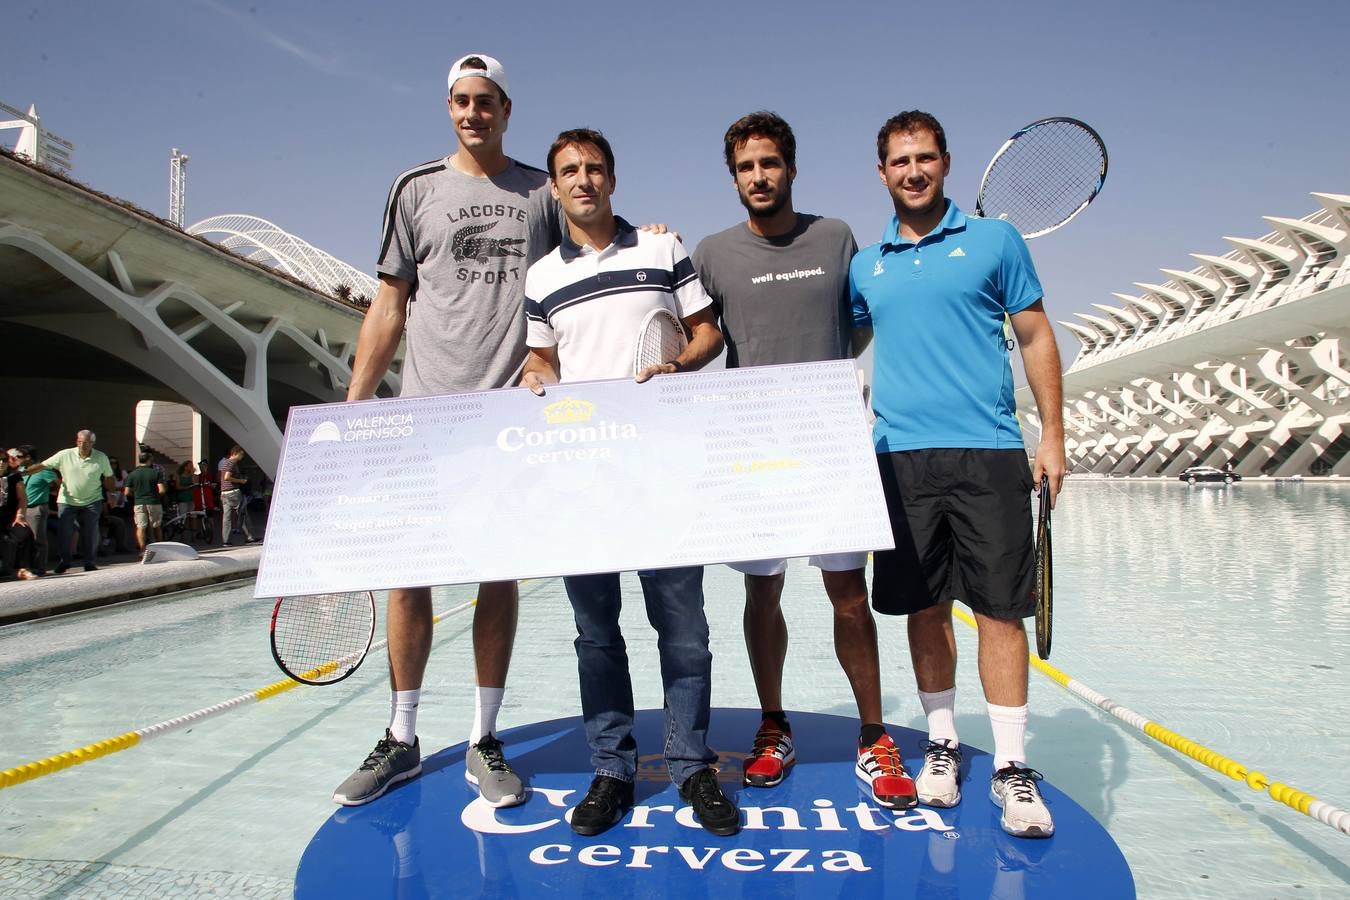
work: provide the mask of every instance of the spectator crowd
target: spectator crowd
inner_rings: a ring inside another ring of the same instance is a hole
[[[84,429],[76,435],[75,446],[43,453],[31,443],[19,443],[7,448],[0,485],[0,580],[31,580],[68,571],[77,559],[85,572],[97,571],[99,557],[144,556],[148,544],[168,539],[204,547],[230,545],[234,531],[242,531],[245,544],[257,541],[248,507],[266,503],[266,479],[254,477],[265,489],[255,493],[252,479],[241,468],[245,453],[236,445],[213,466],[207,459],[174,464],[141,447],[134,468],[127,470],[117,458],[97,449],[95,433]]]

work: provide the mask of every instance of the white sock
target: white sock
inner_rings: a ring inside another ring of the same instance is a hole
[[[416,720],[421,691],[419,689],[406,691],[393,691],[391,698],[391,721],[389,727],[395,740],[410,745],[416,741]]]
[[[477,686],[475,693],[475,716],[469,740],[469,744],[476,744],[483,736],[495,733],[497,716],[501,707],[504,695],[504,688],[498,688]]]
[[[936,742],[945,740],[949,742],[948,746],[953,747],[960,746],[954,721],[954,702],[956,691],[954,687],[943,691],[930,693],[922,691],[918,691],[919,699],[927,717],[929,740]]]
[[[1028,708],[1025,704],[1018,707],[999,706],[991,703],[987,705],[995,744],[994,757],[994,770],[998,771],[1014,761],[1025,766],[1025,734],[1028,717]]]

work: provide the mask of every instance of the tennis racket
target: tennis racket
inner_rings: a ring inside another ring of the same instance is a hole
[[[633,373],[636,377],[646,368],[674,361],[689,343],[682,322],[667,308],[656,308],[647,313],[639,327],[635,344]]]
[[[1051,535],[1051,494],[1047,475],[1041,480],[1035,549],[1033,595],[1035,599],[1035,625],[1037,652],[1040,659],[1047,660],[1051,652],[1052,628],[1052,558]]]
[[[1101,190],[1107,173],[1108,159],[1104,143],[1098,133],[1084,122],[1071,118],[1053,117],[1039,120],[1022,128],[1006,141],[992,159],[983,176],[976,205],[976,214],[981,217],[1003,219],[1013,224],[1026,240],[1042,236],[1068,223],[1088,206]]]
[[[353,674],[365,659],[375,634],[375,605],[371,592],[346,592],[279,598],[274,606],[270,630],[271,650],[277,665],[289,677],[299,682],[312,685],[326,685],[338,682]]]

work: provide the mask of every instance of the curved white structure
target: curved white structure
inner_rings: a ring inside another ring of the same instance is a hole
[[[373,299],[378,284],[377,280],[266,220],[246,214],[226,214],[205,219],[187,228],[187,233],[206,238],[243,257],[265,264],[328,294],[335,294],[341,285],[350,290],[352,298]]]
[[[10,352],[18,355],[0,375],[17,396],[38,396],[51,410],[74,404],[90,422],[126,416],[129,430],[136,399],[162,399],[189,404],[241,445],[269,476],[276,475],[286,411],[291,405],[338,401],[345,396],[363,312],[351,303],[338,302],[181,232],[148,215],[6,157],[0,157],[0,323],[18,335]],[[286,258],[319,266],[319,257],[302,253],[301,242],[280,242],[278,228],[263,236],[250,217],[238,217],[240,235],[247,225],[258,240],[273,243]],[[60,438],[34,416],[27,421],[29,433],[51,445]],[[397,395],[401,365],[397,358],[380,385],[384,395]],[[85,394],[126,402],[125,412],[95,410]],[[332,260],[344,280],[355,271]],[[360,283],[343,280],[357,294]]]
[[[1302,219],[1265,217],[1276,230],[1258,239],[1226,237],[1233,250],[1222,256],[1191,254],[1200,265],[1190,270],[1162,269],[1166,282],[1136,284],[1139,295],[1114,294],[1122,305],[1094,304],[1096,311],[1062,322],[1083,344],[1064,380],[1066,447],[1071,471],[1118,475],[1174,475],[1190,465],[1232,462],[1243,476],[1350,475],[1350,199],[1350,195],[1313,193],[1322,208]],[[1018,390],[1019,411],[1034,435],[1040,422],[1028,387]]]

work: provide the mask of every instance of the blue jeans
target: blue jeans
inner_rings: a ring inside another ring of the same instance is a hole
[[[656,631],[665,699],[665,745],[663,750],[671,780],[678,785],[717,759],[706,742],[710,716],[711,656],[702,585],[702,566],[650,571],[640,574],[648,620]],[[595,772],[632,782],[637,768],[637,747],[632,734],[634,703],[625,642],[619,624],[621,599],[618,573],[564,577],[564,585],[573,607],[578,636],[575,641],[584,721]]]
[[[57,553],[58,563],[67,568],[71,562],[73,532],[78,517],[80,536],[80,554],[83,564],[87,566],[95,563],[99,538],[99,521],[103,501],[97,501],[87,506],[77,506],[65,504],[58,504],[58,544]]]

